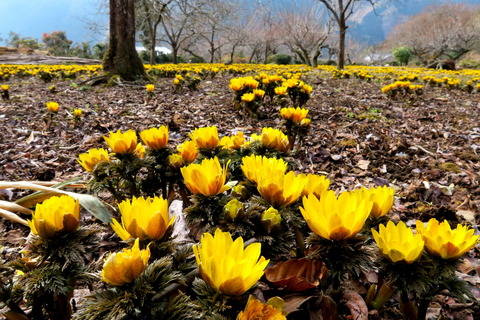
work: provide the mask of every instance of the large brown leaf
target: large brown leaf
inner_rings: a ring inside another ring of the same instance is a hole
[[[315,287],[319,285],[320,281],[326,277],[328,270],[323,262],[316,260],[312,260],[303,258],[301,259],[293,259],[283,262],[279,262],[274,266],[265,270],[265,275],[268,281],[277,287],[281,287],[289,291],[304,291]]]

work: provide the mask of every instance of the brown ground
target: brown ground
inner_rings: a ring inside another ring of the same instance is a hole
[[[302,166],[299,171],[326,174],[332,182],[331,188],[336,190],[387,183],[396,188],[396,202],[389,216],[395,220],[411,221],[415,219],[426,221],[430,217],[474,225],[478,234],[480,193],[479,183],[480,160],[480,94],[470,94],[460,91],[448,91],[443,88],[427,88],[424,96],[416,101],[390,101],[379,91],[382,85],[358,80],[333,80],[314,74],[305,81],[315,87],[311,99],[307,104],[312,121],[310,134],[300,154]],[[138,131],[154,126],[169,125],[171,145],[183,142],[194,127],[217,125],[221,137],[239,129],[247,134],[259,133],[264,126],[280,127],[281,122],[277,111],[272,108],[260,110],[260,118],[256,119],[241,114],[233,108],[233,94],[228,87],[229,77],[217,77],[211,81],[203,80],[198,91],[173,93],[170,79],[161,79],[156,85],[154,100],[149,105],[144,104],[145,92],[144,85],[126,84],[114,87],[73,85],[69,82],[54,83],[58,93],[51,93],[46,84],[37,79],[11,80],[10,101],[0,101],[0,180],[47,180],[64,181],[78,176],[89,177],[76,161],[78,155],[94,147],[105,147],[102,137],[110,131],[133,129]],[[470,319],[479,310],[478,303],[451,307],[454,301],[444,299],[437,303],[439,312],[452,319]],[[478,248],[466,260],[462,267],[463,275],[473,286],[476,299],[480,298]],[[0,239],[0,245],[16,247],[27,232],[26,228],[13,229],[11,223],[0,220],[0,227],[4,234]],[[49,129],[46,124],[45,101],[60,102],[60,110]],[[73,125],[73,108],[83,109],[84,114],[80,123]],[[14,199],[20,195],[13,192]]]

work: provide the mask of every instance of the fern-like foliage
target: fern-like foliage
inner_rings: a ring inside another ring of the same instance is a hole
[[[166,256],[152,262],[142,274],[132,283],[104,290],[97,291],[87,298],[75,316],[75,319],[90,319],[94,320],[99,319],[111,320],[118,319],[175,319],[176,316],[183,316],[177,319],[202,319],[202,314],[201,309],[198,305],[191,301],[189,297],[181,293],[180,290],[185,290],[187,286],[185,282],[184,275],[176,269],[171,256]],[[181,249],[181,255],[184,255],[184,249]]]
[[[371,249],[368,245],[367,238],[360,234],[358,234],[353,238],[340,241],[336,241],[325,239],[313,233],[307,238],[307,243],[310,248],[307,258],[314,259],[323,261],[329,270],[330,277],[332,277],[335,283],[339,283],[343,280],[347,273],[358,278],[364,270],[371,270],[373,267],[372,255]]]

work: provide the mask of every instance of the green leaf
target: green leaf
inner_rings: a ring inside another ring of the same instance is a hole
[[[107,208],[103,202],[98,198],[94,196],[90,195],[74,193],[69,193],[69,195],[79,200],[81,206],[84,208],[101,221],[106,224],[111,223],[112,218]]]
[[[56,195],[56,193],[41,191],[39,191],[26,196],[19,199],[14,202],[26,208],[29,208],[34,206],[38,203],[40,203],[49,198]],[[71,180],[63,182],[61,182],[52,186],[52,188],[59,189],[63,188],[63,187],[71,185],[75,183],[81,179],[82,178],[78,177]]]
[[[34,190],[42,191],[44,194],[47,193],[49,194],[48,198],[55,195],[62,194],[68,195],[74,198],[79,200],[80,205],[88,211],[94,216],[106,224],[111,223],[111,216],[107,208],[103,202],[95,196],[84,194],[75,193],[49,187],[44,186],[30,182],[10,182],[0,181],[0,189],[9,188],[16,188]],[[40,197],[36,199],[40,199]]]

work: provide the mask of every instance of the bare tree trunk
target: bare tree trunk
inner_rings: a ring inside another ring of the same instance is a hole
[[[249,58],[248,63],[252,63],[256,54],[256,49],[254,49],[251,54]]]
[[[310,65],[310,62],[308,60],[308,55],[307,58],[301,50],[299,50],[291,48],[290,50],[294,53],[298,55],[299,59],[301,60],[303,64]]]
[[[318,65],[318,58],[320,57],[322,48],[324,47],[320,46],[316,48],[318,49],[314,52],[312,59],[312,67],[316,68]]]
[[[177,59],[178,61],[178,49],[175,45],[175,47],[172,47],[172,62],[173,64],[177,64],[178,63]]]
[[[106,72],[118,75],[123,79],[127,80],[146,79],[146,75],[144,67],[135,47],[135,21],[134,8],[135,0],[110,0],[110,27],[109,46],[103,60],[103,67]]]
[[[347,28],[345,18],[343,15],[341,15],[339,25],[339,42],[338,63],[338,69],[344,69],[345,63],[345,43]]]
[[[230,60],[228,64],[233,64],[234,57],[236,46],[237,45],[232,45],[232,48],[230,52]]]

